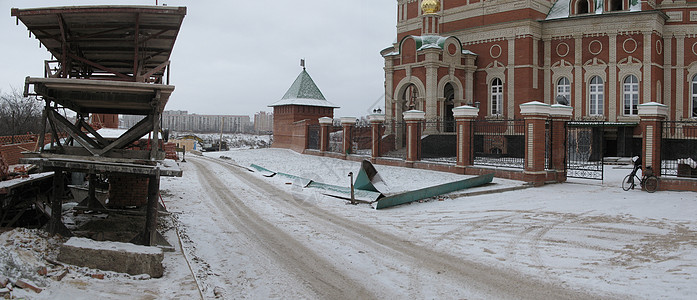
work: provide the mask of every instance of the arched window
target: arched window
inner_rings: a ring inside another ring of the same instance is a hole
[[[491,99],[490,104],[491,110],[490,108],[491,115],[502,115],[503,86],[501,79],[497,78],[493,78],[491,85]]]
[[[589,1],[587,0],[578,0],[577,3],[576,10],[576,14],[586,14],[590,12],[589,5]]]
[[[593,76],[590,81],[589,90],[589,115],[602,115],[604,110],[604,89],[603,80],[598,76]]]
[[[557,97],[562,96],[565,98],[567,103],[570,103],[570,98],[571,98],[570,94],[570,90],[571,88],[569,79],[567,77],[563,77],[558,80],[557,85]]]
[[[697,75],[696,75],[692,77],[691,88],[692,108],[692,116],[693,118],[697,118]]]
[[[623,0],[610,0],[609,5],[609,11],[621,11],[623,8]]]
[[[637,77],[633,75],[630,75],[625,78],[623,85],[623,99],[624,115],[637,115],[638,111],[639,99],[639,86]]]
[[[404,107],[402,109],[406,111],[409,110],[417,109],[419,95],[418,90],[414,84],[410,84],[405,90],[403,95],[402,98]]]

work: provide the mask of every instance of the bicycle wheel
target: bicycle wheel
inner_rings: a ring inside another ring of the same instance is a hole
[[[634,183],[632,175],[630,174],[631,175],[627,175],[622,182],[622,188],[624,191],[628,191],[630,189],[634,186]]]
[[[644,183],[644,187],[647,192],[652,193],[656,191],[658,186],[658,179],[657,177],[652,175],[646,178]]]

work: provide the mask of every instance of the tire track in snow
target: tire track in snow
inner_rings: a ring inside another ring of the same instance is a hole
[[[334,227],[345,233],[345,238],[351,238],[357,242],[373,247],[387,248],[403,257],[411,259],[409,263],[418,265],[465,285],[471,290],[501,299],[573,299],[608,298],[612,295],[595,295],[589,294],[585,291],[573,290],[552,282],[547,282],[536,280],[513,270],[503,270],[476,262],[467,260],[448,254],[434,251],[429,248],[421,246],[384,232],[380,232],[361,224],[356,223],[345,218],[315,206],[311,209],[307,209],[307,203],[301,203],[282,200],[294,198],[288,193],[241,168],[219,160],[210,158],[202,158],[226,168],[230,173],[249,186],[264,194],[267,199],[280,206],[297,211],[299,215],[311,218],[313,226]],[[195,160],[203,159],[198,156]]]
[[[362,286],[340,272],[333,265],[286,233],[262,218],[235,196],[235,192],[229,188],[213,175],[206,171],[202,163],[196,159],[190,159],[191,163],[196,167],[205,180],[204,184],[208,186],[207,192],[224,214],[228,216],[228,220],[237,224],[237,228],[248,236],[256,241],[290,272],[294,273],[306,283],[310,289],[314,291],[319,298],[328,299],[350,298],[363,299],[375,298],[374,296]]]

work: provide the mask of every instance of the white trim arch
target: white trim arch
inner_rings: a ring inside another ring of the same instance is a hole
[[[461,81],[455,76],[447,75],[440,79],[437,86],[437,96],[440,100],[445,97],[444,92],[445,86],[449,83],[453,84],[454,90],[455,95],[454,100],[455,104],[464,102],[464,88]]]
[[[409,85],[414,84],[419,94],[419,98],[416,100],[424,100],[426,91],[425,86],[418,77],[410,76],[402,79],[396,86],[394,95],[392,103],[395,103],[395,120],[399,121],[403,120],[402,112],[402,96],[406,89]]]

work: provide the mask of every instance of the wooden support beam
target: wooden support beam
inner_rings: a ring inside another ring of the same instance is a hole
[[[67,53],[68,56],[73,59],[84,63],[94,67],[101,70],[111,73],[117,76],[118,77],[130,80],[130,81],[134,81],[135,78],[131,76],[124,74],[121,73],[112,69],[86,59],[72,54],[71,53]]]
[[[82,127],[86,129],[90,134],[92,134],[101,147],[103,147],[107,146],[109,142],[102,137],[90,124],[86,123],[82,117],[78,117],[78,121]]]
[[[151,157],[150,155],[151,160],[157,160],[157,154],[159,146],[160,118],[161,114],[159,109],[161,97],[161,91],[157,89],[155,99],[154,97],[152,105],[153,109],[153,123],[152,130],[153,136],[151,146]]]
[[[52,135],[52,142],[55,141],[60,149],[63,150],[63,147],[59,139],[57,127],[56,129],[56,123],[53,119],[51,114],[52,110],[50,111],[49,112],[48,119],[50,124]]]
[[[160,170],[158,166],[155,170],[155,175],[149,176],[148,187],[148,198],[146,214],[146,222],[143,237],[143,245],[150,246],[157,246],[157,227],[158,205],[158,200],[160,180]]]
[[[51,216],[48,225],[48,232],[51,234],[58,234],[62,225],[62,201],[64,190],[64,173],[60,170],[55,170],[53,178],[53,189],[51,203]]]
[[[101,148],[99,144],[92,139],[88,137],[85,133],[80,130],[61,115],[53,110],[51,110],[49,114],[49,121],[58,123],[64,128],[67,133],[71,136],[79,143],[93,154],[96,154],[96,152],[90,148],[94,148],[98,149]]]
[[[150,77],[154,74],[160,71],[169,66],[170,62],[169,60],[166,61],[141,76],[139,76],[138,81],[142,81],[145,82]]]
[[[139,122],[116,140],[102,149],[101,154],[102,156],[113,149],[118,149],[127,145],[139,139],[146,134],[152,127],[152,123],[153,121],[152,116],[148,116]]]
[[[44,109],[42,112],[41,123],[41,129],[40,134],[37,145],[38,149],[34,150],[37,151],[42,152],[45,144],[46,127],[47,121],[47,115],[48,111],[50,108],[50,101],[46,100],[45,102],[46,102]]]
[[[140,31],[139,33],[140,27],[140,13],[136,13],[135,27],[134,36],[134,47],[133,68],[133,72],[134,76],[135,76],[140,73],[139,67],[139,50],[140,46],[139,41]],[[136,81],[140,81],[140,78],[136,77]]]

